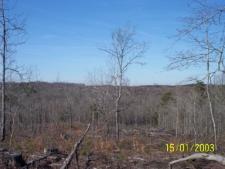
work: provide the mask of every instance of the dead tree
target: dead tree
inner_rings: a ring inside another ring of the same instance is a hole
[[[0,3],[0,32],[0,38],[1,42],[0,49],[0,54],[2,65],[2,72],[1,77],[2,75],[1,86],[1,91],[2,89],[1,96],[1,136],[0,140],[4,142],[5,137],[5,133],[6,127],[5,129],[6,122],[5,118],[6,114],[6,75],[7,71],[10,71],[15,72],[21,76],[17,68],[15,68],[11,67],[9,58],[9,54],[12,54],[12,46],[14,46],[19,44],[22,42],[15,43],[15,38],[12,43],[11,41],[10,43],[10,38],[17,36],[20,36],[23,31],[23,27],[22,24],[17,24],[17,22],[15,18],[11,18],[9,14],[8,13],[9,10],[7,9],[5,0],[1,0]]]
[[[7,42],[6,35],[7,37],[6,24],[5,9],[4,4],[4,0],[2,0],[1,3],[1,17],[2,23],[1,21],[2,31],[2,47],[1,45],[2,53],[1,55],[2,59],[2,82],[1,87],[2,87],[1,104],[2,108],[1,117],[1,140],[2,142],[5,138],[5,109],[6,111],[5,105],[6,107],[5,100],[6,97],[5,92],[5,86],[6,68],[6,58]]]
[[[121,107],[121,98],[123,95],[123,87],[125,79],[125,74],[129,67],[133,64],[143,64],[138,60],[144,55],[145,51],[145,43],[140,43],[136,41],[135,40],[135,33],[133,29],[129,27],[124,27],[126,28],[120,28],[113,32],[112,35],[112,44],[110,48],[100,49],[105,52],[111,57],[113,65],[112,81],[116,88],[115,109],[115,115],[116,137],[118,141],[119,139],[120,133],[119,120]]]
[[[196,1],[198,6],[197,10],[193,11],[193,14],[189,17],[184,18],[184,27],[178,31],[178,37],[184,39],[191,41],[190,45],[193,45],[193,48],[179,52],[173,57],[170,58],[171,62],[168,67],[171,69],[188,68],[191,66],[200,66],[205,65],[205,78],[207,83],[206,88],[207,97],[209,108],[209,113],[211,117],[212,124],[214,136],[214,141],[216,146],[217,140],[217,136],[216,123],[210,91],[211,78],[218,72],[225,70],[224,63],[224,59],[225,39],[225,24],[224,20],[225,16],[225,3],[215,6],[212,4],[208,4],[204,1]]]

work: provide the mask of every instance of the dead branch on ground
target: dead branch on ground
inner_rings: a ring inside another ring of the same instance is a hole
[[[211,161],[215,161],[225,166],[225,157],[221,156],[222,155],[212,154],[200,153],[196,153],[194,154],[193,154],[189,156],[182,158],[169,162],[169,169],[173,169],[172,168],[174,164],[189,160],[203,159]]]
[[[85,131],[79,140],[75,143],[73,148],[71,152],[66,159],[63,164],[61,168],[59,169],[68,169],[69,166],[73,158],[74,154],[75,154],[76,163],[77,165],[77,169],[79,169],[79,150],[80,146],[82,143],[86,135],[90,128],[90,123],[89,123]]]

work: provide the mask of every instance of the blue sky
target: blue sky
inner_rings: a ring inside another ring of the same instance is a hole
[[[174,39],[168,38],[176,34],[176,29],[181,27],[180,18],[185,16],[189,13],[188,0],[170,0],[165,1],[153,0],[54,0],[17,0],[15,5],[16,13],[22,13],[26,20],[26,43],[18,47],[16,55],[14,56],[18,64],[33,68],[39,74],[38,80],[54,82],[58,79],[62,81],[81,83],[87,83],[88,73],[98,70],[106,70],[108,58],[99,48],[104,47],[110,44],[111,32],[117,28],[129,24],[135,26],[137,34],[137,40],[148,42],[148,50],[143,59],[145,66],[134,65],[127,71],[127,75],[132,85],[147,84],[177,84],[189,77],[197,74],[198,69],[193,69],[182,71],[165,71],[168,61],[166,57],[172,54],[174,50],[179,50],[185,44],[180,44],[176,45],[176,49],[173,44]]]

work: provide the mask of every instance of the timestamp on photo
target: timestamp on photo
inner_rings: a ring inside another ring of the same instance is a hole
[[[167,152],[171,153],[178,152],[188,152],[205,153],[213,153],[215,150],[215,144],[211,144],[210,142],[210,144],[200,143],[196,144],[180,143],[181,144],[167,143],[169,144],[165,144],[166,153]]]

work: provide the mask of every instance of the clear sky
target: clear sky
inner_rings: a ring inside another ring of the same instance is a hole
[[[143,60],[146,64],[145,66],[134,65],[128,70],[127,75],[130,80],[131,84],[137,85],[142,84],[176,84],[189,77],[196,74],[196,70],[192,69],[183,71],[173,71],[167,72],[165,69],[168,63],[167,57],[172,53],[174,39],[168,38],[176,34],[176,29],[181,27],[180,18],[185,16],[189,13],[188,0],[97,0],[16,0],[15,9],[26,18],[26,43],[18,48],[15,57],[18,64],[31,67],[38,72],[39,76],[38,80],[54,82],[57,78],[63,81],[82,83],[87,82],[88,73],[98,70],[107,70],[107,56],[97,48],[106,47],[110,42],[111,32],[117,28],[129,24],[135,26],[138,40],[147,42],[149,47],[147,52]],[[179,43],[176,47],[183,46]]]

